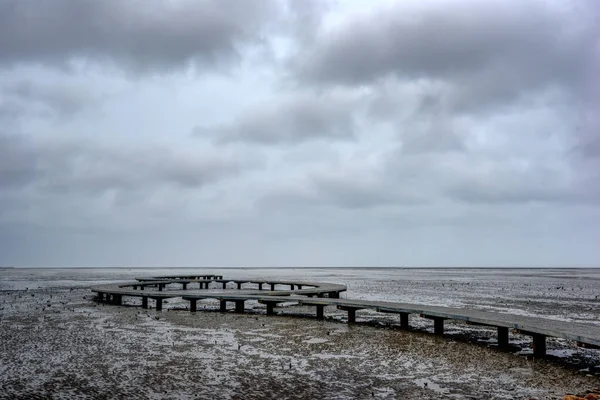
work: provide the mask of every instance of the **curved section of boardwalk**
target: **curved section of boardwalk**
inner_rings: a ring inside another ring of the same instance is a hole
[[[392,302],[340,299],[338,294],[346,290],[346,286],[328,283],[269,280],[241,279],[225,279],[220,275],[195,275],[193,276],[167,276],[147,278],[138,278],[133,282],[95,286],[90,289],[98,294],[98,300],[121,305],[123,296],[141,297],[143,308],[148,308],[148,299],[154,300],[157,310],[162,310],[162,299],[179,297],[190,302],[190,311],[195,312],[197,301],[205,299],[215,299],[220,301],[221,311],[227,311],[227,302],[235,303],[235,312],[244,312],[245,301],[254,300],[267,305],[267,315],[272,315],[276,306],[281,303],[295,302],[300,305],[316,307],[316,318],[324,318],[324,307],[333,306],[348,312],[348,323],[354,323],[356,319],[356,311],[363,309],[374,310],[378,312],[400,314],[401,328],[409,328],[409,314],[415,314],[434,321],[434,334],[443,334],[445,320],[450,319],[466,322],[470,324],[488,326],[498,328],[498,347],[509,347],[509,330],[532,336],[534,355],[540,357],[546,355],[546,336],[557,337],[575,341],[578,346],[596,348],[600,348],[600,327],[578,323],[460,308],[444,307]],[[180,290],[163,290],[168,285],[182,285]],[[190,288],[197,283],[198,289]]]

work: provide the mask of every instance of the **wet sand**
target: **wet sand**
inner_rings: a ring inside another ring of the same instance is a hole
[[[326,321],[318,321],[310,317],[315,310],[297,306],[282,307],[279,316],[266,317],[264,306],[256,304],[251,312],[243,315],[216,312],[216,302],[200,302],[197,314],[186,312],[187,302],[169,300],[162,312],[141,309],[134,298],[122,307],[95,304],[87,287],[93,283],[128,280],[132,277],[165,272],[132,270],[2,270],[0,284],[0,398],[209,398],[213,399],[246,398],[446,398],[551,399],[600,385],[600,377],[593,368],[600,363],[599,350],[580,349],[561,339],[549,340],[550,353],[558,356],[543,360],[531,359],[529,337],[511,335],[512,352],[501,352],[493,347],[494,330],[454,323],[447,324],[448,334],[440,338],[430,334],[432,322],[415,317],[410,319],[415,330],[408,332],[398,329],[398,316],[359,311],[355,327],[344,323],[345,313],[326,308]],[[513,273],[491,270],[468,271],[452,270],[429,271],[383,270],[223,270],[218,270],[228,277],[254,276],[280,278],[302,277],[311,280],[343,283],[349,285],[348,297],[473,307],[600,324],[597,271],[582,271],[578,280],[555,272],[535,271],[526,277],[523,271]]]

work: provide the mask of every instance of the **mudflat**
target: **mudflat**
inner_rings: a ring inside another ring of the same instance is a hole
[[[532,360],[529,337],[511,334],[511,351],[499,351],[493,344],[494,329],[448,322],[445,337],[431,336],[432,322],[412,316],[411,331],[400,330],[398,316],[359,310],[356,326],[344,324],[345,312],[327,308],[325,321],[313,319],[314,309],[284,304],[275,316],[265,316],[265,305],[248,303],[248,314],[220,313],[216,301],[199,301],[197,314],[186,312],[188,301],[168,300],[162,312],[141,309],[134,298],[121,307],[95,303],[89,285],[127,280],[134,276],[195,272],[199,269],[140,270],[86,269],[9,269],[0,271],[0,398],[112,398],[119,397],[142,398],[424,398],[556,398],[600,385],[600,350],[578,348],[563,339],[548,339],[549,358]],[[600,270],[562,270],[356,269],[225,269],[206,272],[219,272],[228,277],[294,278],[346,284],[349,298],[394,301],[473,308],[600,325]]]

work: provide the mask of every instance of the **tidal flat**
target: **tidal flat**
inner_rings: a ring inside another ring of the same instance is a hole
[[[247,277],[341,283],[349,287],[343,298],[395,301],[470,308],[600,325],[600,269],[399,269],[350,268],[342,269],[183,269],[98,268],[92,269],[0,269],[0,398],[13,399],[57,398],[286,399],[422,398],[475,399],[558,399],[565,395],[600,386],[600,350],[577,348],[573,342],[552,338],[548,339],[549,357],[539,360],[531,358],[531,338],[511,333],[511,351],[496,350],[494,343],[495,330],[448,321],[444,337],[434,336],[431,321],[411,315],[411,331],[400,330],[398,316],[359,310],[356,325],[345,324],[346,312],[326,307],[324,322],[312,318],[315,310],[290,303],[276,309],[279,315],[266,317],[264,304],[248,302],[246,314],[220,313],[216,301],[199,301],[197,313],[187,312],[188,302],[174,299],[165,302],[163,312],[140,308],[138,299],[126,299],[124,307],[96,303],[90,285],[131,280],[135,277],[203,272],[223,274],[227,278]]]

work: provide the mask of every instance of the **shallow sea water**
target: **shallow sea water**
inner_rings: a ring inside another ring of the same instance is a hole
[[[398,316],[359,310],[356,325],[347,326],[345,312],[327,307],[325,321],[314,320],[312,308],[289,305],[277,309],[279,315],[266,317],[264,305],[247,302],[247,314],[219,313],[216,301],[199,301],[197,314],[186,312],[188,302],[169,299],[162,312],[139,307],[140,299],[127,299],[123,307],[95,303],[89,285],[125,281],[137,276],[202,273],[218,273],[230,278],[293,279],[347,284],[349,290],[341,297],[467,307],[600,325],[600,270],[496,269],[132,269],[0,269],[0,398],[85,398],[262,399],[444,398],[455,399],[551,399],[600,386],[600,378],[595,367],[600,365],[600,351],[575,347],[574,343],[559,339],[548,339],[549,359],[532,360],[529,337],[511,334],[512,351],[500,351],[495,348],[495,330],[447,322],[445,337],[434,337],[431,321],[411,315],[411,331],[400,330]]]

